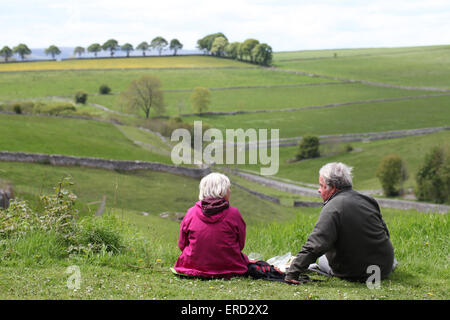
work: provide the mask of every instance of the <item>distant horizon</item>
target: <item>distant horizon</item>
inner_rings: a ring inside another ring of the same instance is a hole
[[[72,59],[119,58],[127,57],[125,51],[119,50],[115,51],[114,56],[111,56],[109,51],[102,50],[97,53],[96,57],[94,53],[88,52],[83,53],[80,57],[72,52],[77,46],[56,46],[61,50],[61,54],[52,59],[50,55],[45,55],[45,50],[49,47],[33,47],[29,49],[33,52],[23,60],[24,62],[28,61],[63,60]],[[450,44],[434,44],[430,45],[422,45],[400,46],[383,46],[377,47],[373,46],[367,47],[330,48],[318,49],[304,49],[294,50],[274,51],[273,53],[295,52],[308,51],[322,51],[345,50],[384,49],[406,48],[425,47],[450,46]],[[145,56],[143,55],[141,50],[133,49],[135,50],[130,52],[129,57],[137,58],[141,57],[156,57],[160,56],[156,50],[147,50]],[[205,53],[198,49],[181,49],[177,51],[177,56],[190,55],[201,55]],[[169,56],[173,56],[173,50],[165,49],[161,55],[162,56],[166,57]],[[15,54],[9,58],[9,62],[21,62],[22,60]],[[0,61],[4,62],[4,58],[0,57]]]
[[[22,0],[2,3],[0,14],[0,30],[6,30],[0,40],[0,47],[24,43],[33,48],[44,48],[54,44],[61,47],[84,46],[97,42],[102,43],[114,37],[119,43],[129,42],[135,44],[161,36],[169,41],[176,38],[190,50],[195,50],[197,40],[209,34],[223,32],[230,42],[242,42],[250,38],[269,44],[275,52],[310,50],[323,50],[343,48],[368,48],[426,46],[447,44],[449,40],[444,36],[450,33],[450,2],[443,0],[374,0],[370,2],[351,0],[342,1],[328,0],[229,0],[218,5],[214,1],[200,0],[183,1],[179,0],[167,0],[160,2],[133,0],[124,1],[114,0]]]
[[[432,44],[422,45],[418,44],[393,46],[373,46],[351,47],[342,47],[322,48],[300,49],[273,51],[275,53],[286,52],[309,51],[344,50],[370,49],[378,49],[401,48],[424,47],[446,46],[450,46],[450,40],[448,43],[440,44]],[[28,47],[32,50],[43,50],[47,49],[50,45],[54,45],[61,49],[74,49],[80,45],[66,46],[59,46],[56,44],[51,44],[45,47]],[[203,52],[199,49],[195,48],[185,48],[178,50],[178,52],[185,51],[194,51]],[[142,56],[141,50],[135,48],[133,52],[132,50],[129,54],[138,52]],[[102,50],[97,54],[104,53],[110,55],[109,51]],[[156,50],[147,50],[146,53],[156,52]],[[119,50],[115,50],[116,54],[125,51]],[[164,51],[172,52],[172,49],[165,49]],[[86,52],[84,54],[92,54],[94,53]],[[84,47],[86,50],[89,45]]]

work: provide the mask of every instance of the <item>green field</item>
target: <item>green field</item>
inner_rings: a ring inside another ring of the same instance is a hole
[[[137,160],[170,163],[170,157],[160,155],[145,150],[128,139],[111,123],[88,120],[58,118],[54,117],[38,117],[22,115],[10,115],[0,114],[0,150],[15,152],[24,152],[69,155],[83,157],[94,157],[118,160]],[[105,143],[109,141],[114,143]]]
[[[329,50],[324,51],[319,54],[314,51],[275,54],[274,63],[278,68],[296,70],[323,75],[339,77],[347,79],[374,81],[397,85],[424,87],[434,87],[444,89],[450,89],[450,46],[431,46],[433,47],[379,49]],[[335,51],[339,57],[332,57]],[[314,56],[321,59],[312,59]]]
[[[5,63],[0,65],[0,72],[32,71],[53,70],[69,70],[98,69],[102,70],[107,69],[156,69],[179,68],[236,68],[249,67],[245,63],[229,59],[216,59],[212,57],[202,56],[178,56],[174,57],[154,57],[142,58],[138,57],[103,59],[78,59],[58,61],[44,61],[28,63]]]
[[[211,104],[208,111],[215,112],[253,111],[262,110],[278,110],[326,105],[330,104],[362,101],[376,99],[384,99],[426,95],[431,93],[417,90],[411,91],[387,88],[375,87],[359,84],[347,84],[336,84],[312,86],[241,89],[212,91],[211,96]],[[163,114],[173,115],[195,113],[189,99],[192,92],[169,92],[164,95],[166,107],[166,112]],[[120,106],[120,98],[117,96],[99,96],[91,97],[89,101],[106,106],[111,109],[123,112],[128,111]]]
[[[408,178],[404,183],[404,189],[415,188],[415,177],[421,163],[423,163],[425,155],[436,145],[447,145],[450,140],[450,130],[431,134],[385,140],[379,140],[367,142],[354,142],[327,144],[321,146],[323,157],[294,162],[288,162],[295,158],[299,148],[295,146],[283,147],[279,149],[280,159],[280,165],[277,176],[283,178],[318,185],[318,172],[321,167],[327,163],[337,161],[343,162],[353,167],[354,180],[353,181],[355,188],[361,190],[368,190],[381,189],[381,185],[375,174],[379,164],[384,157],[390,154],[397,154],[405,161],[407,170],[409,174]],[[244,168],[257,172],[260,170],[260,166],[254,165],[245,165]],[[353,148],[353,152],[345,152],[345,147],[350,144]],[[331,153],[337,153],[335,156]]]
[[[176,69],[161,70],[157,69],[145,70],[129,70],[125,72],[121,70],[81,70],[44,72],[40,71],[30,72],[22,72],[0,73],[0,99],[8,100],[32,97],[61,96],[73,96],[76,91],[81,90],[91,94],[97,94],[101,85],[106,84],[111,88],[112,92],[120,92],[126,89],[131,81],[145,75],[149,74],[159,77],[164,90],[191,90],[198,86],[213,88],[248,86],[284,85],[319,83],[330,82],[329,80],[276,72],[260,68],[246,69],[248,68],[226,69],[220,68],[204,69],[199,66],[198,68],[186,69]]]
[[[450,96],[444,96],[403,101],[382,102],[359,104],[329,108],[270,113],[246,114],[218,116],[185,117],[186,121],[202,120],[211,126],[222,130],[227,129],[247,128],[262,129],[279,129],[280,138],[297,137],[305,134],[326,135],[331,134],[375,132],[445,126],[449,124],[450,114],[449,102]]]
[[[106,170],[69,167],[53,167],[48,165],[0,162],[0,178],[12,182],[19,198],[35,201],[40,194],[47,193],[62,179],[66,176],[71,176],[74,183],[73,191],[78,195],[80,204],[85,209],[89,203],[96,202],[93,210],[98,207],[98,203],[106,195],[108,208],[146,212],[154,216],[164,212],[184,212],[198,200],[198,188],[199,180],[182,176],[167,173],[148,171],[139,171],[131,173],[122,173]],[[248,223],[257,223],[258,221],[285,220],[292,218],[295,214],[296,210],[292,208],[278,206],[269,202],[263,202],[258,198],[245,192],[236,190],[233,194],[233,203],[239,207]]]
[[[170,158],[171,146],[154,133],[138,128],[143,127],[165,134],[167,139],[182,119],[184,126],[200,120],[206,126],[221,129],[279,129],[280,138],[300,137],[306,134],[325,135],[439,127],[450,125],[450,95],[432,96],[438,93],[423,88],[450,89],[449,46],[354,49],[284,52],[274,53],[274,69],[209,56],[96,59],[44,62],[0,64],[0,111],[13,111],[13,105],[22,101],[71,101],[76,91],[82,90],[89,94],[88,101],[118,111],[130,112],[118,104],[118,95],[133,80],[147,74],[157,75],[161,80],[166,106],[165,117],[193,113],[189,100],[191,90],[198,86],[212,88],[209,112],[245,112],[237,115],[188,115],[166,122],[165,118],[144,120],[140,114],[129,116],[111,113],[89,106],[76,105],[77,115],[94,116],[104,121],[31,114],[0,114],[0,151],[57,154],[120,160],[139,160],[173,164]],[[179,254],[177,243],[180,222],[161,218],[160,213],[182,214],[197,201],[199,180],[179,175],[153,171],[122,172],[79,167],[56,167],[46,164],[0,162],[0,178],[12,183],[17,200],[28,200],[33,210],[43,210],[38,197],[52,192],[54,186],[68,175],[75,182],[71,189],[78,197],[75,207],[80,211],[80,222],[97,226],[104,236],[117,236],[122,244],[120,251],[82,251],[70,255],[65,243],[53,232],[29,232],[18,237],[0,238],[0,299],[347,299],[448,299],[449,272],[448,267],[449,234],[448,215],[435,214],[382,208],[382,213],[390,231],[399,267],[381,286],[381,290],[370,290],[363,284],[316,276],[321,282],[297,286],[239,278],[207,281],[177,278],[169,272]],[[450,131],[404,138],[352,143],[353,152],[343,152],[347,144],[321,145],[322,158],[290,163],[298,147],[280,147],[280,168],[275,178],[289,180],[298,185],[317,184],[317,172],[326,162],[341,161],[354,167],[354,186],[358,190],[381,189],[375,174],[378,163],[387,154],[396,153],[404,159],[410,176],[403,186],[408,189],[415,188],[415,175],[426,153],[436,145],[448,145]],[[266,259],[289,252],[295,255],[311,232],[321,208],[292,208],[293,200],[321,200],[283,192],[229,173],[231,181],[257,192],[280,198],[281,205],[264,200],[232,185],[231,204],[240,210],[247,224],[245,253],[258,252]],[[66,285],[68,275],[64,273],[69,265],[80,265],[83,281],[80,291],[69,290]],[[415,86],[417,91],[332,80],[328,77],[380,82],[400,86]],[[106,209],[102,218],[92,218],[105,195]],[[113,89],[111,95],[97,95],[102,83]],[[260,165],[229,166],[259,172]],[[315,73],[326,77],[310,76],[281,71],[288,70]],[[276,111],[264,113],[253,113],[258,110]],[[282,109],[303,108],[294,112]]]

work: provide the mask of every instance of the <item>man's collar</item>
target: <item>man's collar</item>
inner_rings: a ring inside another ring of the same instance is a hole
[[[330,196],[324,203],[323,201],[323,206],[324,206],[333,198],[338,194],[342,192],[347,191],[352,189],[352,187],[345,187],[341,189],[337,189],[337,191]]]

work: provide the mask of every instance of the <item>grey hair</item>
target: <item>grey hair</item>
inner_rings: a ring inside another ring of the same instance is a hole
[[[338,189],[340,189],[348,187],[352,187],[352,170],[353,168],[339,162],[333,162],[325,165],[319,170],[319,174],[323,179],[326,185],[333,187],[334,185]]]
[[[229,178],[223,174],[215,172],[213,172],[202,178],[199,187],[200,190],[199,195],[199,200],[202,200],[206,198],[223,198],[227,193],[228,189],[230,189],[231,184]]]

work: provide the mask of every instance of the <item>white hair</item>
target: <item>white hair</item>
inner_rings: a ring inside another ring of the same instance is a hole
[[[334,162],[324,165],[319,171],[319,176],[322,177],[326,185],[333,187],[334,185],[338,189],[340,189],[348,187],[352,187],[352,170],[353,168],[339,162]]]
[[[223,198],[226,196],[227,192],[231,185],[229,178],[221,173],[213,172],[202,178],[199,187],[200,190],[199,195],[199,201],[207,198]]]

